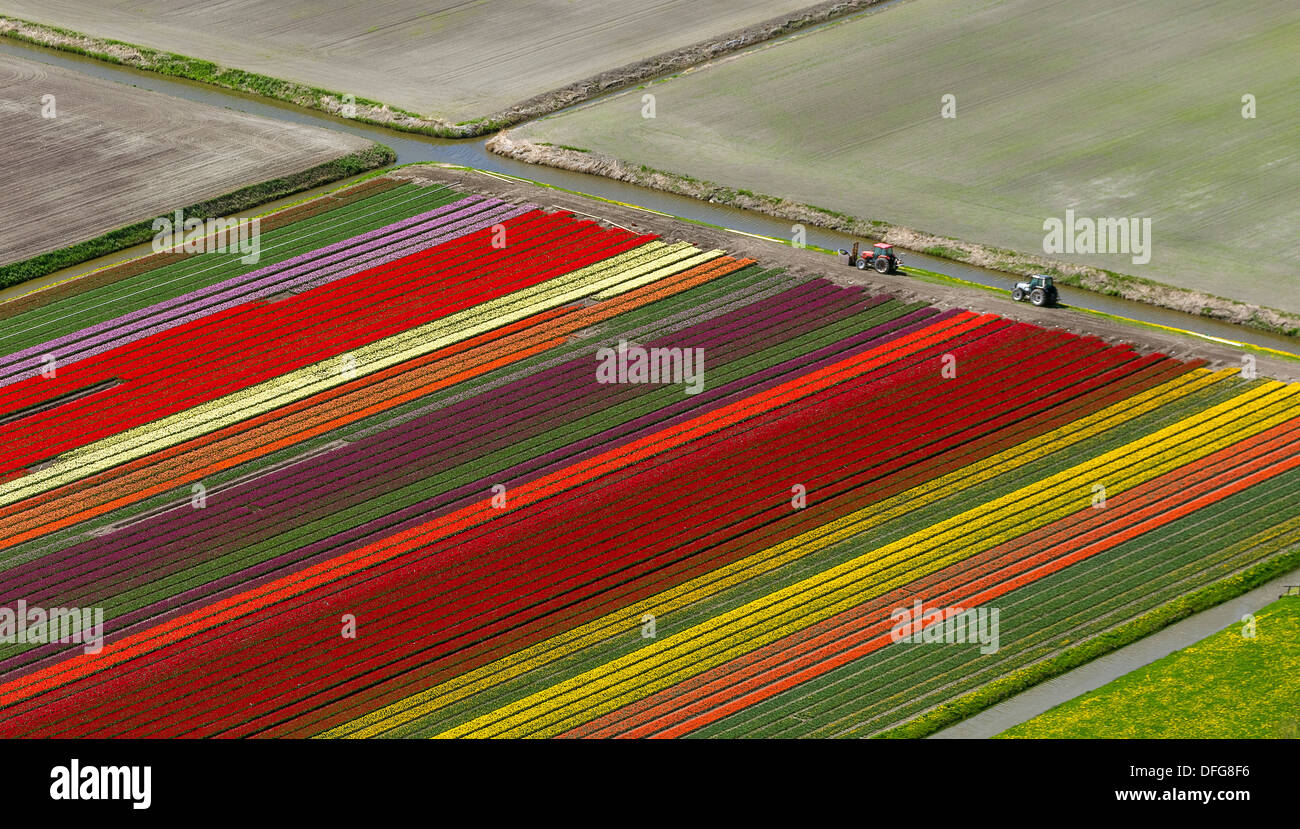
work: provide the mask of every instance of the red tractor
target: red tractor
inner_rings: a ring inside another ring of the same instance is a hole
[[[864,251],[859,256],[859,243],[855,242],[851,252],[840,251],[848,254],[848,264],[855,266],[863,270],[871,268],[882,274],[888,273],[895,274],[901,262],[901,256],[895,253],[893,245],[882,243],[875,243],[871,249]]]

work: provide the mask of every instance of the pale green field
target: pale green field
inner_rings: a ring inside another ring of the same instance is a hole
[[[1240,623],[1048,711],[999,735],[1003,737],[1036,738],[1300,738],[1300,598],[1283,598],[1255,614],[1254,638],[1243,637]]]
[[[1293,1],[1095,0],[1085,3],[1032,0],[911,0],[514,129],[511,137],[591,149],[634,163],[969,241],[1043,254],[1044,220],[1073,209],[1078,217],[1152,218],[1150,263],[1136,265],[1131,254],[1055,255],[1062,259],[1295,312],[1300,310],[1300,93],[1295,66],[1300,37],[1300,5]],[[941,118],[942,95],[955,95],[956,118]],[[655,118],[642,118],[642,95],[655,95]],[[1255,95],[1256,118],[1243,118],[1242,96]]]

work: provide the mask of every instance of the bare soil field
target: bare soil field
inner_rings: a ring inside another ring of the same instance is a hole
[[[177,99],[20,59],[0,56],[0,145],[6,179],[0,203],[0,266],[89,239],[117,228],[216,197],[259,182],[288,176],[373,146],[368,140],[311,127],[287,124]],[[53,96],[53,117],[43,117],[46,96]]]
[[[610,174],[612,158],[644,173],[658,170],[889,224],[898,244],[930,234],[1044,257],[1047,219],[1151,219],[1149,262],[1130,244],[1128,252],[1051,252],[1051,259],[1291,312],[1300,311],[1300,256],[1294,229],[1300,225],[1300,91],[1294,84],[1294,45],[1300,41],[1300,8],[1287,0],[1261,0],[1247,4],[1104,0],[1083,5],[1029,0],[912,0],[720,60],[674,77],[520,126],[490,146],[529,161],[526,145],[588,149],[592,172]],[[644,117],[644,94],[655,95],[654,118]]]
[[[563,91],[559,105],[584,98],[583,89],[561,89],[574,84],[618,85],[619,77],[599,78],[602,72],[634,76],[638,70],[663,73],[744,43],[763,39],[806,16],[818,19],[875,2],[858,0],[819,4],[814,0],[711,0],[648,0],[636,3],[614,0],[483,0],[474,3],[397,0],[328,4],[242,0],[221,3],[95,2],[88,0],[13,0],[0,6],[0,12],[24,20],[171,52],[392,105],[454,125],[494,117],[508,107],[557,90]],[[662,62],[665,66],[635,67],[644,61]],[[369,119],[384,120],[381,113],[364,113]],[[132,62],[128,48],[118,57]],[[554,111],[553,103],[538,111]]]

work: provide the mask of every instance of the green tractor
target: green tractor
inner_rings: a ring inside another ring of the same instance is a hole
[[[1029,281],[1017,283],[1012,292],[1012,298],[1016,301],[1022,301],[1027,298],[1034,305],[1040,307],[1054,305],[1058,302],[1058,293],[1051,276],[1037,274],[1030,277]]]

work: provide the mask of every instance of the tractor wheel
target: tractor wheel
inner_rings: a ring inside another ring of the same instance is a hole
[[[1034,288],[1030,295],[1030,300],[1033,305],[1040,307],[1046,304],[1046,296],[1045,291],[1041,288]]]
[[[867,270],[869,267],[869,260],[865,258],[860,258],[857,263],[857,267],[862,270]]]
[[[1012,296],[1013,300],[1018,302],[1023,300],[1025,297],[1025,292],[1019,287],[1013,288]]]
[[[879,273],[884,274],[890,270],[889,260],[886,257],[882,256],[876,258],[874,265],[875,270]]]

